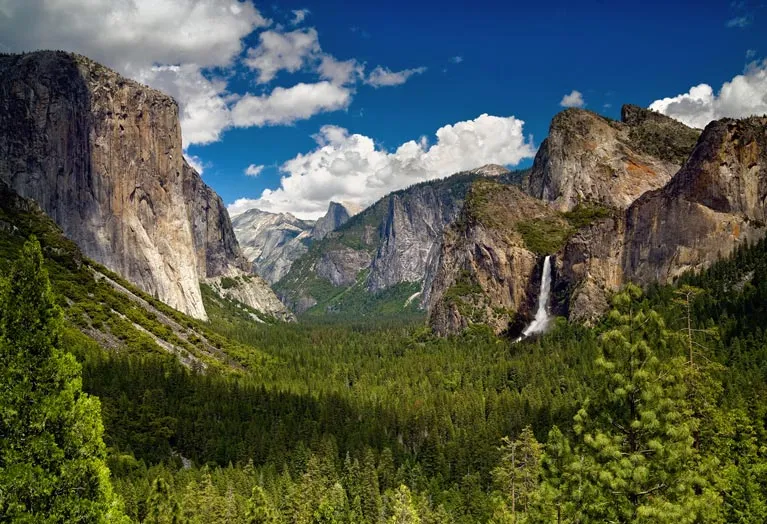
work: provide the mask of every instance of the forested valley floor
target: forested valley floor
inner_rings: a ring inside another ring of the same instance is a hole
[[[52,278],[51,307],[64,309],[63,323],[50,323],[51,343],[80,361],[83,390],[100,401],[105,453],[114,496],[110,511],[138,522],[436,522],[767,522],[767,463],[766,456],[767,374],[767,242],[745,247],[700,275],[685,276],[675,285],[641,290],[631,286],[615,297],[613,310],[595,327],[576,326],[559,319],[546,336],[516,344],[479,326],[448,340],[433,336],[418,316],[406,315],[363,325],[314,320],[293,324],[255,322],[248,311],[206,293],[207,323],[178,318],[215,345],[222,359],[201,355],[197,365],[182,365],[177,358],[120,324],[126,317],[161,334],[147,319],[83,277],[88,261],[68,265],[50,236],[38,229],[45,261],[34,265],[35,249],[16,240],[3,242],[3,274],[17,276],[3,284],[2,358],[13,363],[14,316],[9,313],[27,274],[35,285],[24,288],[29,294]],[[86,334],[96,321],[108,325],[122,345],[108,350]],[[0,495],[0,508],[21,508],[10,492]],[[50,319],[43,299],[31,314]],[[8,437],[2,457],[7,461],[13,444]],[[4,413],[4,432],[12,416]],[[195,340],[185,339],[194,353]]]

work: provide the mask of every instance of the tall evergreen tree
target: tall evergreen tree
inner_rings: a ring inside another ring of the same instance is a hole
[[[404,485],[400,485],[397,489],[390,493],[390,515],[387,521],[388,524],[420,524],[421,520],[413,502],[410,490]]]
[[[521,511],[527,513],[531,497],[537,488],[540,469],[541,446],[535,438],[531,428],[527,426],[522,431],[519,438],[513,441],[507,436],[502,439],[500,464],[492,472],[493,480],[501,492],[510,512],[510,522],[518,522],[517,514]]]
[[[281,516],[264,490],[261,486],[254,486],[251,497],[248,501],[246,521],[250,524],[280,524],[282,520]]]
[[[24,246],[21,254],[0,294],[0,515],[14,522],[98,522],[121,519],[116,499],[113,495],[105,460],[105,450],[99,400],[82,393],[80,365],[60,347],[61,312],[55,303],[39,243],[33,237]]]
[[[152,489],[147,504],[147,516],[144,522],[147,524],[177,524],[181,522],[180,509],[172,489],[165,478],[159,477],[152,482]]]
[[[561,521],[674,523],[717,522],[719,500],[708,478],[710,471],[702,462],[694,446],[693,432],[695,425],[686,402],[683,358],[672,359],[665,365],[656,357],[655,351],[674,352],[666,345],[672,340],[658,314],[640,305],[641,290],[630,285],[625,292],[617,295],[609,319],[612,328],[602,337],[602,355],[597,359],[598,375],[602,387],[597,398],[583,407],[575,417],[576,439],[572,461],[557,472],[558,478],[548,478],[547,482],[564,500],[559,500],[558,508],[569,507],[581,515],[564,515]],[[569,505],[561,503],[576,497]],[[550,468],[547,473],[554,473],[558,468]]]

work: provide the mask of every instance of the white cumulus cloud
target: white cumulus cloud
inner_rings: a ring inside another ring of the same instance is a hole
[[[441,127],[436,133],[436,142],[430,145],[426,137],[404,143],[392,152],[376,147],[374,139],[336,126],[324,126],[315,137],[317,148],[307,153],[298,155],[281,166],[283,174],[279,188],[264,190],[260,197],[255,199],[241,198],[228,207],[230,214],[235,215],[253,207],[274,212],[288,212],[305,219],[317,218],[326,212],[329,201],[343,201],[365,207],[390,192],[422,181],[444,177],[459,171],[475,168],[488,163],[514,165],[536,154],[531,138],[526,138],[523,131],[524,122],[514,117],[501,117],[484,114],[475,119]]]
[[[231,66],[242,50],[242,39],[253,31],[270,24],[249,1],[231,0],[135,0],[120,2],[109,0],[26,0],[0,2],[0,48],[6,51],[26,51],[40,49],[62,49],[78,52],[102,63],[129,77],[171,94],[179,103],[184,145],[209,143],[218,140],[222,131],[229,125],[229,115],[225,100],[227,82],[213,78],[204,72],[206,68]]]
[[[247,176],[256,177],[261,174],[265,166],[263,165],[250,164],[245,170],[244,172]]]
[[[767,59],[766,61],[750,63],[745,72],[724,83],[716,94],[710,85],[703,83],[693,87],[686,93],[654,101],[649,108],[674,118],[692,127],[703,128],[711,121],[726,117],[741,118],[753,115],[767,114]]]
[[[13,1],[3,0],[0,11],[0,41],[7,50],[64,49],[80,52],[120,71],[129,64],[138,65],[194,63],[202,67],[227,65],[241,50],[241,39],[257,28],[265,26],[269,23],[249,1],[231,0],[135,0],[127,1],[101,0],[33,0]]]
[[[560,106],[568,108],[571,107],[576,107],[581,108],[585,106],[585,102],[583,98],[582,93],[576,90],[572,90],[569,94],[564,95],[560,102]]]
[[[238,127],[245,127],[290,124],[300,119],[306,119],[318,113],[345,109],[351,101],[351,91],[346,88],[325,81],[311,84],[301,83],[289,88],[276,87],[269,95],[258,95],[246,94],[235,103],[231,111],[233,124]]]
[[[364,74],[364,66],[354,59],[340,61],[329,55],[324,55],[319,65],[318,70],[322,78],[329,80],[334,84],[341,85],[353,83]]]
[[[411,76],[424,73],[427,67],[420,67],[398,71],[393,71],[379,65],[365,78],[365,82],[375,88],[393,86],[404,84]]]
[[[305,64],[320,52],[320,48],[317,31],[313,28],[283,32],[272,30],[264,31],[259,35],[260,43],[258,47],[249,49],[247,53],[247,57],[244,61],[247,66],[254,70],[258,71],[258,82],[265,83],[271,81],[279,71],[296,72],[303,68]]]

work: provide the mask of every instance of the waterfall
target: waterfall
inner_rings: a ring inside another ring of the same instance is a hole
[[[551,263],[550,256],[546,256],[544,261],[541,284],[538,301],[538,308],[536,312],[534,320],[530,324],[523,332],[518,341],[533,334],[541,333],[545,332],[548,326],[550,319],[547,309],[550,297],[551,281]]]

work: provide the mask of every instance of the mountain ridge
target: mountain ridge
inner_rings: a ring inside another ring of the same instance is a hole
[[[344,309],[344,296],[351,298],[347,290],[354,289],[375,295],[385,293],[391,308],[396,301],[402,310],[418,310],[426,305],[439,254],[439,245],[444,227],[456,219],[471,180],[484,177],[499,178],[512,173],[501,166],[489,165],[443,178],[419,183],[390,193],[351,218],[343,225],[309,248],[308,252],[296,261],[288,274],[274,286],[283,301],[297,313],[303,313],[311,309],[317,314],[334,313]],[[413,297],[419,292],[418,301]]]

